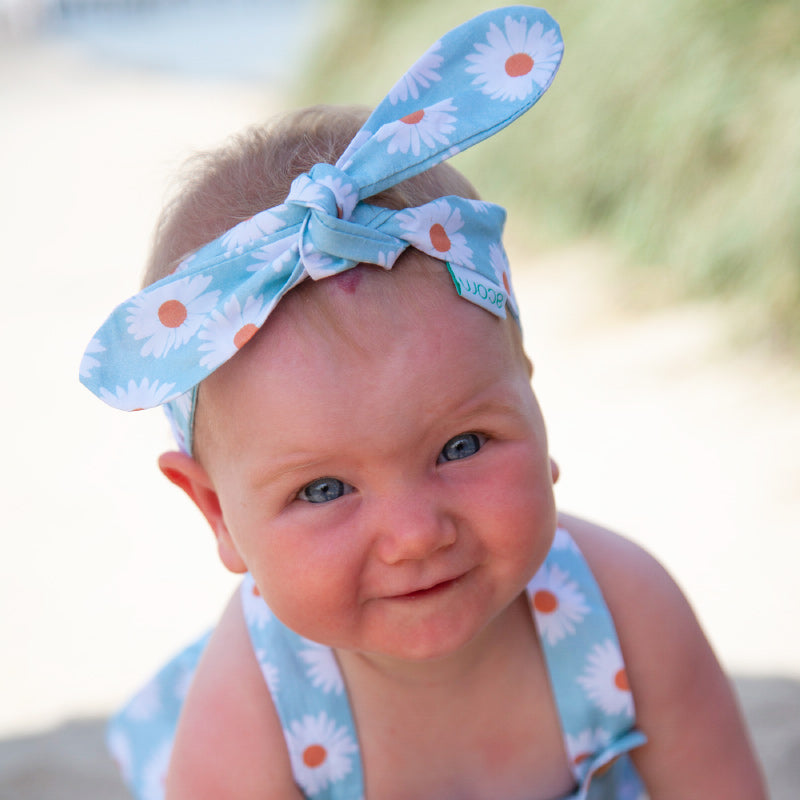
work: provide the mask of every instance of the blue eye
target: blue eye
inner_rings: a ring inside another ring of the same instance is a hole
[[[353,491],[353,487],[336,478],[326,477],[315,480],[311,482],[301,489],[297,496],[301,500],[312,503],[326,503],[337,499]]]
[[[448,462],[467,458],[478,452],[483,445],[484,439],[480,435],[473,433],[466,433],[455,436],[446,443],[441,452],[438,459],[439,463]]]

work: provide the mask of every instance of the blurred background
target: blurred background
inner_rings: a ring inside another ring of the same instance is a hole
[[[454,162],[488,198],[510,209],[508,244],[539,396],[562,475],[557,494],[561,506],[622,531],[655,553],[684,587],[725,666],[734,676],[777,798],[796,797],[800,728],[800,593],[798,578],[800,498],[800,18],[793,0],[685,0],[594,3],[554,0],[546,5],[562,26],[567,51],[558,80],[532,113]],[[2,479],[6,545],[0,565],[0,679],[0,798],[125,797],[101,746],[102,722],[164,659],[212,624],[237,581],[217,563],[212,537],[198,513],[156,472],[155,457],[171,445],[161,414],[124,415],[98,402],[77,383],[77,370],[84,346],[111,308],[136,290],[152,228],[176,170],[187,156],[279,111],[319,101],[375,104],[436,36],[495,4],[464,0],[34,0],[0,0],[0,205],[6,309],[0,320],[5,355]]]

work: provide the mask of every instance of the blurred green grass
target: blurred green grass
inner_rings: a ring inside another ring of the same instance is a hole
[[[740,337],[767,340],[800,352],[800,17],[795,0],[608,0],[598,3],[552,0],[546,7],[560,23],[566,44],[564,63],[554,85],[531,113],[486,143],[458,157],[455,164],[475,182],[483,196],[510,207],[510,236],[533,248],[551,247],[588,236],[611,243],[623,256],[633,281],[673,298],[687,296],[722,298],[734,305]],[[469,0],[340,0],[340,12],[305,75],[302,101],[374,104],[437,36],[494,4]]]

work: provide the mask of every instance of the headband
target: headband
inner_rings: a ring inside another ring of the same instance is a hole
[[[445,34],[415,63],[376,108],[335,165],[319,164],[295,179],[285,201],[246,220],[186,258],[172,274],[147,287],[115,309],[87,346],[81,365],[81,381],[107,404],[126,411],[164,405],[179,447],[189,453],[197,384],[233,356],[260,328],[283,296],[305,279],[319,280],[367,262],[389,270],[409,245],[446,263],[459,295],[500,317],[517,313],[501,238],[506,212],[499,206],[448,195],[418,207],[395,211],[361,201],[430,168],[504,128],[533,105],[552,83],[564,49],[558,25],[543,9],[515,6],[487,12]]]

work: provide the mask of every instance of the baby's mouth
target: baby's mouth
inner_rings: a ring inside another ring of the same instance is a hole
[[[463,576],[460,575],[453,578],[444,580],[427,587],[396,595],[391,596],[391,599],[400,600],[416,600],[435,596],[443,593],[457,584]]]

